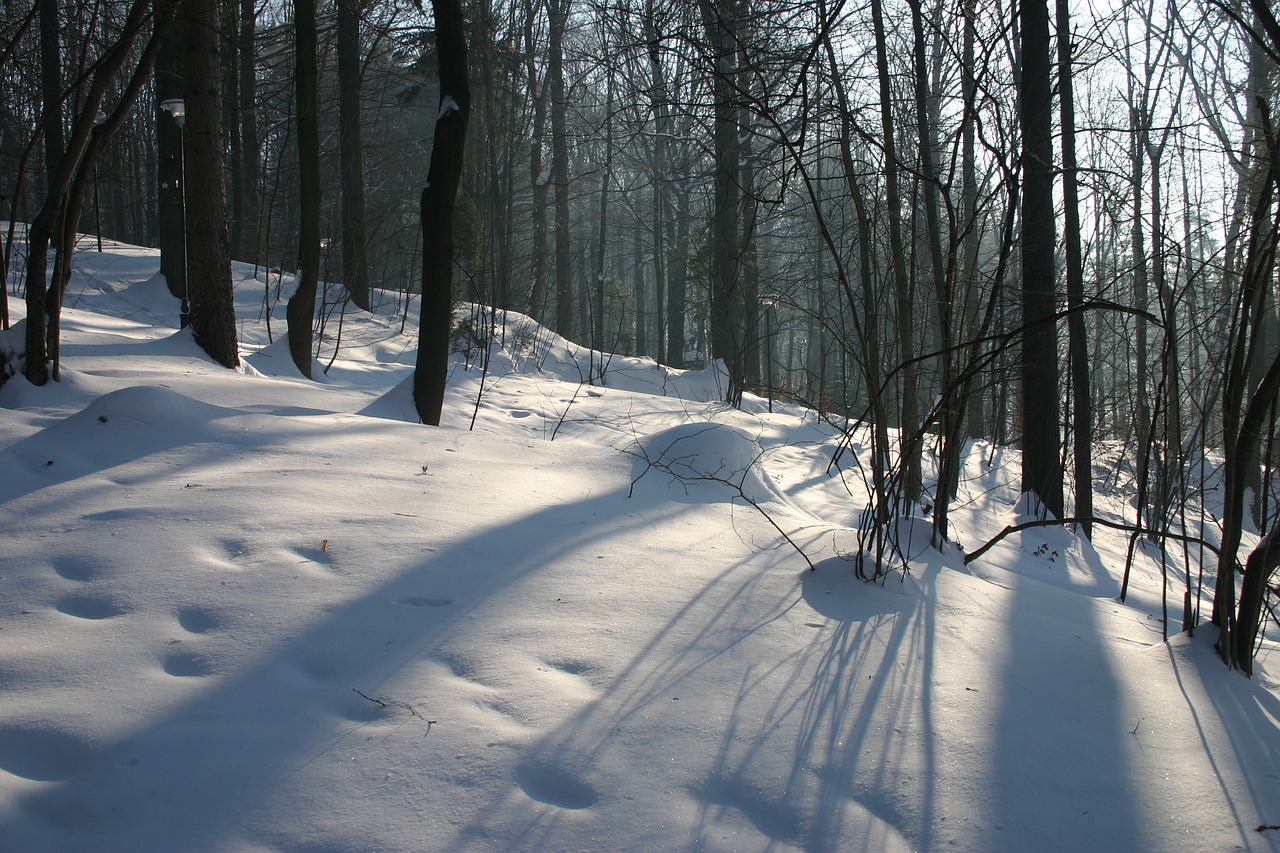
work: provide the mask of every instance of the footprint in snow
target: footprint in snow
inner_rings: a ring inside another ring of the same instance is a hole
[[[218,613],[198,606],[188,606],[180,609],[177,614],[178,623],[185,631],[195,634],[201,634],[222,627],[223,622]]]
[[[121,615],[128,612],[127,608],[108,598],[84,595],[67,595],[59,599],[55,604],[55,608],[60,612],[79,619],[90,620],[102,620]]]
[[[56,557],[51,562],[52,567],[57,574],[68,581],[86,582],[92,580],[98,573],[97,568],[94,563],[82,557],[76,556]]]
[[[214,668],[208,659],[198,654],[190,652],[172,652],[165,655],[162,666],[165,672],[171,676],[184,678],[207,676],[213,672]]]

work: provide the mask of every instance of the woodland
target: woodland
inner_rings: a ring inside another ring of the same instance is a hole
[[[6,0],[0,10],[0,186],[5,210],[3,328],[10,328],[10,299],[24,302],[24,350],[6,354],[5,373],[39,386],[60,380],[59,317],[80,233],[161,249],[161,271],[200,347],[226,368],[239,364],[230,261],[298,280],[286,316],[290,352],[301,376],[312,377],[318,335],[353,309],[405,311],[422,296],[415,400],[421,421],[439,424],[456,303],[515,310],[595,352],[644,357],[676,369],[723,365],[723,401],[738,406],[747,392],[871,428],[866,474],[874,497],[861,522],[859,576],[880,578],[904,558],[884,533],[889,518],[927,517],[934,547],[953,550],[949,520],[967,441],[1020,448],[1022,494],[1036,525],[1120,526],[1134,550],[1149,545],[1183,573],[1168,594],[1185,630],[1212,621],[1224,663],[1247,673],[1276,604],[1280,541],[1274,470],[1280,366],[1276,250],[1280,232],[1280,157],[1272,115],[1280,66],[1280,24],[1267,0],[938,2],[931,0],[436,0],[426,7],[396,0],[88,0]],[[1124,521],[1097,518],[1094,487],[1121,478],[1135,486]],[[608,385],[604,355],[582,381]],[[1205,495],[1213,490],[1222,517],[1205,518]],[[1260,534],[1258,548],[1242,554],[1243,534]]]

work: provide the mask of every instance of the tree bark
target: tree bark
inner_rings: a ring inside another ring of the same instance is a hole
[[[1023,162],[1022,235],[1022,311],[1023,333],[1021,377],[1023,432],[1022,491],[1034,495],[1045,512],[1060,519],[1063,515],[1063,475],[1059,449],[1059,383],[1057,347],[1054,253],[1056,235],[1052,186],[1053,181],[1049,19],[1046,0],[1020,0],[1022,75],[1020,87]]]
[[[315,0],[294,0],[295,49],[295,78],[297,111],[300,200],[299,266],[296,289],[287,304],[286,314],[290,354],[299,371],[307,378],[312,378],[313,322],[318,283],[320,256],[320,215],[321,201],[318,122],[317,113],[317,46]]]
[[[436,124],[427,184],[421,196],[421,214],[423,233],[423,288],[419,346],[414,378],[415,407],[423,424],[440,425],[447,375],[452,309],[452,273],[454,249],[453,211],[462,170],[466,131],[471,109],[471,99],[467,65],[467,46],[460,0],[433,0],[440,85],[440,109]]]
[[[569,0],[549,0],[549,49],[547,78],[551,103],[552,161],[551,179],[554,186],[554,226],[555,240],[554,271],[556,303],[555,331],[566,337],[572,337],[574,333],[572,262],[569,221],[569,169],[565,85],[563,71],[563,37],[568,15]]]
[[[175,18],[179,0],[155,0],[154,5],[156,15],[166,15],[175,19],[156,59],[155,84],[157,103],[153,105],[156,136],[157,176],[157,235],[160,252],[160,269],[170,293],[177,299],[185,301],[187,297],[185,241],[183,231],[182,195],[184,188],[182,169],[182,130],[168,112],[160,109],[158,104],[173,99],[183,99],[186,95],[182,62],[185,39],[183,20]]]
[[[545,74],[539,79],[534,48],[534,24],[539,4],[532,0],[526,0],[525,13],[525,33],[527,82],[533,99],[532,135],[529,154],[532,197],[532,240],[530,250],[530,280],[528,310],[535,322],[544,323],[547,297],[546,269],[548,252],[547,215],[548,176],[544,162],[545,148],[543,141],[546,128],[548,84]]]
[[[361,65],[359,0],[337,0],[336,30],[339,96],[339,140],[342,195],[342,263],[344,284],[354,303],[363,310],[370,310],[370,285],[366,249],[368,239],[366,221],[361,106],[362,73]]]
[[[1087,335],[1083,313],[1084,297],[1083,266],[1075,135],[1075,117],[1073,93],[1072,50],[1068,0],[1056,0],[1056,22],[1058,49],[1058,70],[1062,141],[1064,220],[1064,239],[1067,301],[1070,312],[1067,319],[1069,344],[1072,411],[1072,447],[1075,487],[1075,516],[1088,519],[1093,516],[1092,459],[1092,423],[1093,415]],[[1092,524],[1086,521],[1080,526],[1086,538],[1091,538]]]
[[[186,195],[188,270],[191,301],[191,324],[196,342],[217,362],[229,368],[239,364],[228,230],[223,142],[218,3],[214,2],[183,2],[179,7],[185,32],[184,65],[186,81],[185,173],[189,189]]]
[[[740,150],[738,142],[739,118],[735,94],[737,0],[702,0],[703,15],[714,64],[712,85],[714,102],[713,148],[715,161],[714,196],[711,230],[711,287],[710,312],[711,357],[723,360],[728,376],[725,398],[730,405],[739,406],[745,382],[744,363],[745,308],[738,280],[740,217],[739,181],[741,176]]]
[[[256,24],[256,0],[241,0],[238,53],[240,62],[239,105],[236,130],[241,140],[241,152],[240,199],[242,207],[237,258],[257,264],[262,262],[259,223],[262,194],[261,184],[260,145],[257,121]]]
[[[906,266],[908,262],[902,234],[902,197],[899,185],[900,168],[897,154],[885,28],[881,0],[872,0],[871,5],[879,87],[882,137],[885,165],[885,188],[889,227],[890,257],[896,306],[896,316],[902,379],[900,404],[899,443],[901,458],[903,497],[912,503],[919,499],[922,486],[918,401],[918,376],[915,364],[914,327],[915,313]]]

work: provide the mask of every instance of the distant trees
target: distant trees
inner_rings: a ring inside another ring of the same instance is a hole
[[[122,126],[148,78],[170,19],[162,17],[151,20],[147,0],[134,0],[114,39],[103,47],[81,89],[79,80],[74,89],[62,88],[61,75],[52,73],[49,40],[52,36],[47,19],[41,19],[43,104],[32,142],[49,126],[61,138],[63,107],[76,91],[79,109],[72,120],[69,136],[46,146],[46,192],[30,224],[27,235],[26,286],[27,325],[25,334],[24,373],[29,382],[38,386],[59,375],[59,323],[63,296],[71,274],[71,262],[78,224],[105,141]],[[111,114],[99,116],[118,75],[132,60],[136,60]],[[134,55],[134,46],[150,26],[150,34],[140,53]],[[47,264],[50,244],[57,248],[52,272]]]

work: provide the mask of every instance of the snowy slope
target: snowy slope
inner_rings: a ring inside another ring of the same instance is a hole
[[[581,385],[592,356],[513,315],[486,374],[458,359],[440,429],[414,424],[408,387],[415,344],[412,311],[405,338],[393,296],[375,316],[348,310],[335,358],[336,313],[319,348],[320,382],[299,379],[279,342],[288,284],[236,265],[245,368],[217,368],[174,325],[178,309],[157,278],[154,252],[108,245],[107,253],[80,252],[65,315],[64,381],[38,390],[17,377],[0,390],[0,850],[80,851],[935,850],[1280,850],[1280,819],[1280,688],[1263,666],[1253,681],[1221,669],[1208,628],[1161,643],[1159,567],[1141,555],[1127,603],[1116,600],[1126,537],[1099,532],[1096,548],[1061,530],[1040,529],[1013,536],[968,567],[912,538],[910,574],[893,573],[882,587],[857,581],[846,558],[864,499],[846,454],[842,477],[832,474],[836,431],[798,408],[736,412],[718,404],[716,374],[671,372],[647,360],[613,357],[602,386]],[[1016,517],[1015,454],[976,446],[969,460],[955,538],[971,551]],[[745,497],[759,505],[817,567],[809,566]],[[1099,503],[1120,514],[1126,497],[1120,490]]]

